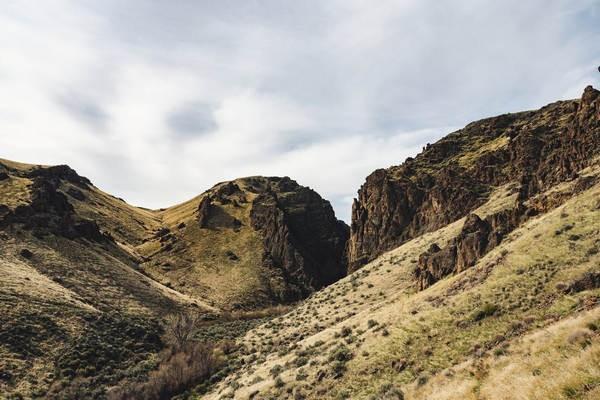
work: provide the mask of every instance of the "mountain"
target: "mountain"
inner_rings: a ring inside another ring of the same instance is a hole
[[[179,312],[200,313],[206,321],[219,320],[221,314],[238,309],[253,309],[297,301],[346,275],[345,246],[349,231],[344,223],[336,219],[330,204],[313,191],[288,178],[252,177],[219,184],[196,198],[175,207],[154,211],[131,206],[122,200],[105,193],[67,166],[38,166],[0,160],[0,365],[0,392],[31,397],[74,398],[104,395],[107,387],[119,381],[142,363],[150,364],[164,345],[161,339],[163,317]]]
[[[141,267],[144,272],[155,279],[192,296],[204,299],[220,307],[239,308],[256,307],[299,300],[316,290],[336,281],[346,275],[345,246],[349,233],[348,227],[336,218],[330,204],[311,189],[301,186],[289,178],[265,177],[248,177],[218,184],[192,200],[156,213],[162,224],[137,250],[143,259]]]
[[[600,393],[600,92],[588,86],[581,99],[553,103],[538,110],[500,116],[476,122],[424,148],[422,153],[396,167],[378,170],[369,175],[354,204],[348,257],[352,274],[317,292],[290,312],[249,330],[238,342],[239,350],[232,356],[237,367],[205,395],[196,396],[203,399],[597,399]]]
[[[434,143],[400,165],[372,172],[360,189],[353,206],[351,228],[336,219],[330,204],[315,192],[287,178],[249,177],[221,183],[185,203],[161,210],[139,209],[103,192],[67,166],[34,166],[0,159],[0,397],[66,399],[388,399],[600,399],[600,92],[588,86],[580,99],[556,102],[536,110],[498,116],[474,122]]]
[[[600,136],[598,132],[598,91],[588,86],[580,100],[556,102],[538,110],[504,115],[475,122],[431,145],[427,145],[417,157],[408,159],[401,165],[378,170],[369,175],[359,191],[358,199],[353,203],[352,226],[348,258],[352,270],[356,269],[384,252],[424,233],[431,232],[466,215],[489,200],[494,188],[511,183],[519,194],[512,218],[522,219],[552,207],[551,199],[545,199],[545,203],[525,204],[535,196],[562,182],[576,179],[578,171],[595,162],[600,149]],[[505,235],[513,227],[503,226],[499,235]]]

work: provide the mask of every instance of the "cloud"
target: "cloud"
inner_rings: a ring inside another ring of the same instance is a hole
[[[362,0],[226,2],[179,0],[174,2],[50,0],[36,3],[25,1],[11,2],[0,10],[0,156],[33,163],[67,163],[105,190],[140,205],[157,208],[183,201],[223,180],[250,175],[286,175],[312,187],[332,202],[339,216],[349,219],[351,199],[366,176],[375,169],[397,164],[419,152],[422,146],[473,120],[510,111],[535,108],[555,100],[579,96],[585,84],[598,85],[600,4],[597,0],[567,1],[443,1],[383,0],[375,3]]]
[[[192,102],[188,104],[183,105],[176,110],[169,114],[166,118],[167,125],[170,127],[177,137],[182,137],[200,135],[215,130],[217,127],[214,117],[214,110],[210,105]]]
[[[87,124],[90,129],[97,131],[103,131],[107,122],[109,117],[100,105],[91,100],[84,95],[73,92],[57,95],[57,102],[64,107],[66,112],[70,114],[74,119],[78,119]]]

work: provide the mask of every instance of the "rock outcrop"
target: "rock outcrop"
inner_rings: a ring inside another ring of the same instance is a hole
[[[522,203],[555,184],[575,179],[578,171],[596,161],[590,155],[600,153],[600,92],[588,86],[580,100],[561,101],[545,106],[539,110],[504,115],[475,122],[431,145],[427,145],[416,158],[409,158],[400,166],[377,170],[368,176],[353,204],[351,231],[348,247],[349,270],[354,270],[383,253],[420,234],[434,230],[465,216],[486,201],[492,187],[514,182],[520,183],[520,202]]]
[[[501,211],[488,216],[484,219],[473,213],[468,215],[460,233],[443,249],[434,243],[428,250],[419,256],[418,265],[414,272],[419,289],[423,290],[444,277],[461,272],[475,265],[480,258],[499,244],[513,230],[534,213],[529,209],[520,206],[510,210]]]
[[[336,219],[330,203],[322,198],[313,190],[299,185],[288,177],[282,178],[269,178],[253,186],[258,188],[258,194],[252,202],[251,219],[252,227],[261,233],[263,240],[263,265],[267,268],[280,270],[292,289],[285,295],[288,301],[301,298],[313,291],[336,281],[346,275],[345,248],[349,233],[349,229],[343,222]]]
[[[19,225],[25,229],[30,230],[37,236],[43,236],[49,234],[59,235],[72,240],[81,238],[97,242],[105,242],[111,240],[110,236],[103,234],[95,221],[78,216],[73,206],[69,201],[66,195],[60,190],[62,182],[66,181],[86,190],[91,183],[87,178],[81,177],[73,170],[67,166],[41,167],[26,171],[11,171],[17,176],[29,179],[33,182],[30,187],[31,199],[27,204],[20,205],[13,210],[8,210],[0,222],[0,227]],[[78,193],[77,197],[86,197],[80,189],[71,189]]]

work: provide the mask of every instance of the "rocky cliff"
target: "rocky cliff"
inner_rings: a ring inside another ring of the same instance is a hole
[[[521,208],[537,194],[559,183],[576,179],[578,171],[596,161],[600,150],[600,92],[588,85],[580,99],[553,103],[538,110],[503,115],[475,122],[456,132],[450,134],[434,144],[428,144],[418,156],[407,159],[402,165],[377,170],[368,176],[353,204],[351,231],[348,247],[349,270],[354,270],[383,253],[418,235],[435,230],[468,214],[487,200],[492,188],[512,182],[518,184],[519,198],[515,208]],[[422,271],[428,271],[427,262],[423,261]]]
[[[289,280],[295,282],[300,292],[295,297],[306,295],[308,290],[312,291],[332,283],[346,275],[345,245],[349,235],[349,230],[346,224],[336,219],[330,203],[322,199],[314,190],[298,185],[295,181],[287,178],[271,178],[255,186],[260,188],[259,193],[252,203],[251,220],[253,228],[261,232],[263,239],[263,265],[268,268],[279,268]]]

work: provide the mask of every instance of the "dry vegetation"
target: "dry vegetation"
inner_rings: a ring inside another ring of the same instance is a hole
[[[600,184],[553,210],[530,221],[515,231],[499,246],[482,258],[474,268],[444,280],[421,292],[414,288],[412,274],[418,255],[434,241],[441,246],[461,229],[463,220],[413,240],[379,258],[345,279],[317,293],[289,313],[251,330],[239,343],[245,366],[228,377],[202,398],[378,399],[383,398],[431,399],[486,398],[491,399],[528,398],[596,398],[598,393],[598,317],[599,289],[569,290],[587,273],[599,273]],[[515,194],[510,185],[494,191],[488,203],[476,211],[481,217],[513,204]]]
[[[249,204],[224,204],[221,209],[242,223],[236,230],[216,219],[210,229],[199,229],[195,222],[198,199],[161,211],[140,210],[93,188],[84,200],[70,199],[79,214],[97,221],[103,230],[113,232],[116,244],[73,241],[54,236],[38,237],[17,228],[0,232],[0,398],[67,398],[156,399],[170,398],[239,399],[593,399],[600,397],[600,289],[588,284],[600,275],[600,184],[596,184],[564,204],[523,224],[469,270],[442,280],[420,293],[415,287],[413,272],[420,254],[434,242],[442,247],[460,232],[464,219],[405,243],[299,304],[244,312],[230,309],[265,304],[262,294],[264,275],[256,249],[257,236],[249,226]],[[496,188],[486,204],[475,211],[482,217],[513,206],[517,193],[514,184]],[[11,198],[10,208],[29,202],[29,181],[10,178],[0,183],[0,196]],[[567,198],[576,182],[557,186],[540,197]],[[474,147],[463,162],[504,144],[500,138],[492,143]],[[581,176],[599,176],[598,168],[588,168]],[[66,193],[76,188],[66,182],[60,189]]]

